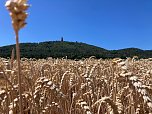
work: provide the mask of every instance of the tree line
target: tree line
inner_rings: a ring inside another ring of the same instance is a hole
[[[140,58],[152,58],[152,50],[143,50],[136,48],[129,48],[117,50],[106,50],[106,49],[91,45],[85,44],[86,43],[76,42],[58,41],[46,41],[48,42],[34,43],[21,43],[20,45],[21,55],[22,59],[23,57],[28,58],[34,58],[38,59],[50,57],[57,58],[61,58],[65,57],[69,59],[76,59],[89,58],[90,56],[94,56],[98,59],[101,58],[105,59],[110,58],[117,58],[115,57],[123,58],[137,56]],[[11,57],[11,52],[14,47],[15,50],[15,45],[8,45],[10,46],[6,46],[0,47],[0,57],[2,57],[6,58]]]

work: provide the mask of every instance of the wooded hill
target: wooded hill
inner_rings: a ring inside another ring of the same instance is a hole
[[[21,57],[32,58],[48,58],[46,57],[61,58],[66,57],[69,59],[76,59],[87,58],[91,56],[95,56],[98,60],[98,58],[104,58],[102,59],[109,58],[113,58],[118,57],[123,58],[137,56],[140,58],[152,58],[152,50],[143,50],[136,48],[128,48],[117,50],[106,50],[106,49],[91,45],[83,43],[77,42],[58,41],[57,41],[46,41],[48,42],[34,43],[21,43],[20,46],[21,53]],[[11,52],[14,47],[15,50],[15,45],[10,45],[6,46],[0,47],[0,57],[4,57],[6,58],[11,56]]]

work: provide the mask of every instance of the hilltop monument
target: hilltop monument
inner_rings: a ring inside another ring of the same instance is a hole
[[[65,41],[64,40],[62,36],[61,38],[61,42]]]

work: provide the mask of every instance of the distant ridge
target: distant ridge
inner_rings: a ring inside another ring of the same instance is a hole
[[[32,58],[48,58],[46,57],[61,58],[66,57],[70,59],[76,59],[87,58],[91,56],[95,56],[97,58],[104,58],[102,59],[109,58],[113,58],[118,57],[123,58],[137,56],[140,58],[152,58],[152,50],[143,50],[136,48],[128,48],[116,50],[109,50],[95,46],[84,43],[78,42],[59,41],[45,41],[47,42],[33,43],[21,43],[20,46],[21,53],[21,57]],[[6,46],[0,47],[0,57],[4,57],[6,58],[11,56],[11,52],[12,48],[15,48],[15,45],[10,45]]]

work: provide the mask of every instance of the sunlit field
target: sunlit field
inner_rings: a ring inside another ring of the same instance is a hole
[[[14,49],[14,45],[4,46],[0,49],[0,114],[152,114],[152,58],[149,58],[152,54],[152,50],[144,50],[136,48],[130,48],[122,49],[118,46],[129,47],[127,46],[149,49],[151,45],[150,44],[150,31],[151,20],[149,15],[152,10],[150,9],[151,3],[138,1],[138,3],[130,1],[125,1],[121,2],[115,1],[89,1],[90,2],[79,0],[68,2],[63,0],[62,2],[54,1],[44,1],[46,2],[30,0],[31,4],[26,0],[6,0],[5,7],[8,11],[14,32],[15,39],[16,43]],[[4,31],[0,31],[2,42],[6,41],[8,44],[12,44],[11,39],[3,40],[6,38],[10,38],[12,33],[7,25],[8,17],[0,11]],[[110,49],[115,48],[119,48],[119,50],[110,50],[87,44],[81,42],[88,42],[89,39],[95,45],[99,44],[105,46]],[[47,40],[52,40],[60,35],[65,35],[65,38],[72,42],[64,41],[63,36],[61,38],[61,43]],[[26,29],[24,34],[19,34],[21,29],[23,28],[29,23],[29,29]],[[23,42],[38,42],[40,43],[22,43],[21,46],[19,41],[20,37],[25,38],[20,41]],[[30,17],[27,23],[26,20],[30,13]],[[132,58],[121,59],[127,56]],[[48,58],[46,59],[34,59],[36,58]],[[39,41],[46,41],[47,42],[41,43]],[[142,58],[148,58],[150,59],[140,59]],[[8,57],[7,59],[1,57]],[[6,12],[3,9],[1,11]]]
[[[22,95],[23,101],[22,105],[24,114],[152,114],[152,59],[143,59],[137,60],[134,58],[127,58],[126,60],[118,59],[120,58],[106,60],[100,59],[96,59],[92,56],[91,58],[78,60],[58,59],[54,59],[50,58],[46,59],[38,59],[40,60],[22,58],[21,61]],[[0,114],[19,114],[19,99],[17,69],[17,64],[16,60],[0,58]]]

